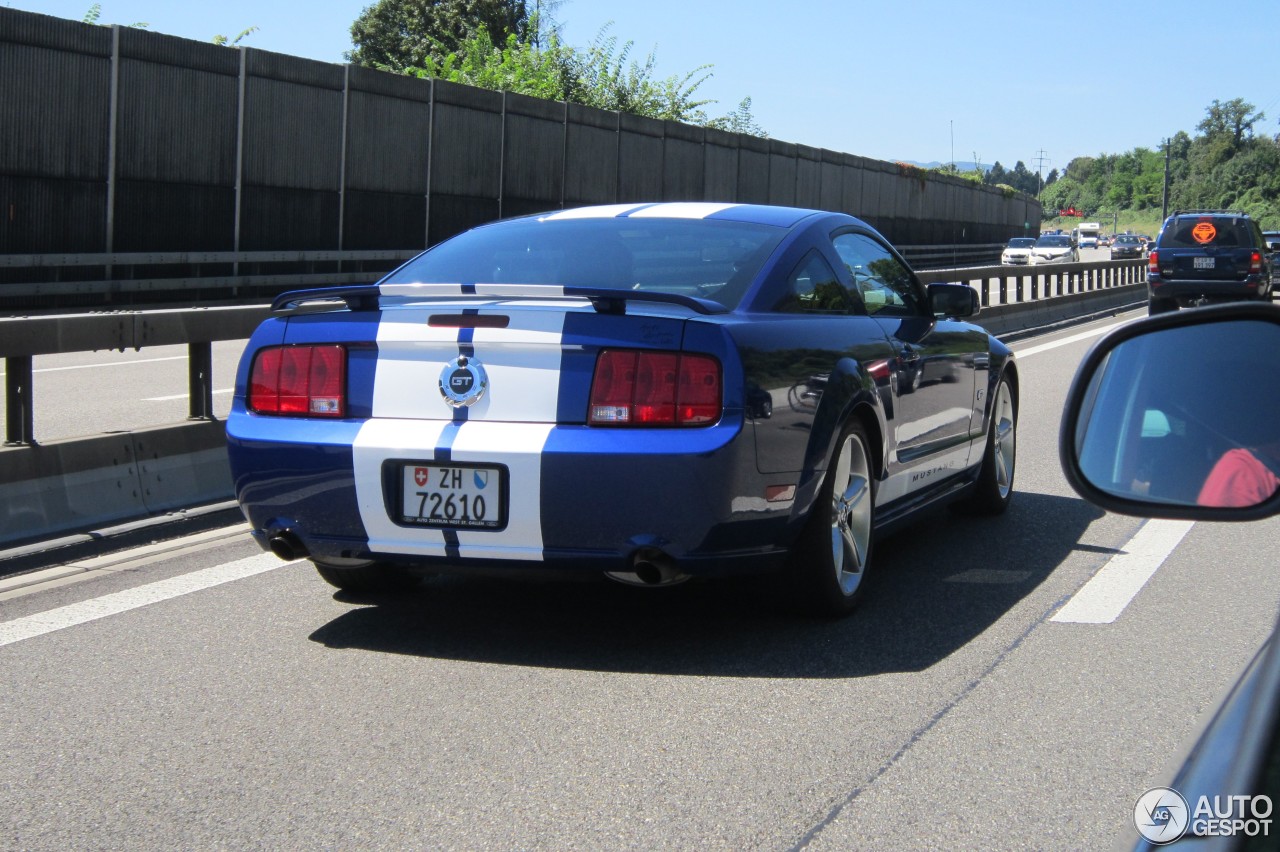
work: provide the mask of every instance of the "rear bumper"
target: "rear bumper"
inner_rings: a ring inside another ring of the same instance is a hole
[[[792,501],[766,501],[766,487],[785,484],[786,475],[761,475],[756,470],[753,437],[741,421],[696,429],[605,429],[544,424],[464,423],[383,419],[328,424],[234,413],[228,422],[228,450],[237,495],[257,539],[265,548],[269,536],[288,530],[311,556],[367,559],[451,569],[514,567],[529,569],[629,570],[632,558],[642,548],[658,548],[688,574],[746,573],[780,566],[796,530]],[[503,530],[444,530],[398,523],[396,504],[400,460],[471,462],[504,466],[508,473],[507,524]]]
[[[1157,276],[1147,275],[1148,291],[1151,298],[1167,298],[1174,299],[1181,303],[1201,300],[1216,301],[1228,301],[1249,300],[1268,296],[1271,291],[1271,282],[1262,276],[1250,276],[1244,281],[1184,279],[1167,279]]]

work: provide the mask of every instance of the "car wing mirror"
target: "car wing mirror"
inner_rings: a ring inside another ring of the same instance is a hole
[[[1280,348],[1280,306],[1240,303],[1186,310],[1136,321],[1118,328],[1096,344],[1079,367],[1068,396],[1060,430],[1059,449],[1064,475],[1081,496],[1105,509],[1124,514],[1151,517],[1211,520],[1250,520],[1280,514],[1280,373],[1269,366]]]
[[[973,288],[966,284],[954,283],[934,283],[928,285],[928,300],[931,312],[934,316],[951,317],[969,317],[977,315],[981,309],[977,293]]]

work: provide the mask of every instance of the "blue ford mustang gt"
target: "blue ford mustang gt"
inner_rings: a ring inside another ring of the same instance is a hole
[[[239,371],[226,434],[236,495],[259,543],[286,559],[307,557],[334,587],[365,591],[412,585],[426,572],[501,567],[592,570],[635,585],[667,585],[692,577],[771,571],[811,611],[840,615],[855,607],[876,535],[939,502],[989,515],[1004,511],[1012,494],[1019,381],[1012,353],[998,339],[961,319],[978,312],[975,292],[964,284],[922,284],[884,238],[856,217],[812,210],[711,202],[594,206],[500,221],[475,228],[421,253],[376,284],[284,293],[248,343]]]

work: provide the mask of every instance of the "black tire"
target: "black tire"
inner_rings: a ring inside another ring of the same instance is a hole
[[[860,422],[853,420],[844,426],[836,442],[823,484],[793,554],[794,593],[800,606],[807,613],[825,616],[843,616],[854,610],[865,588],[865,577],[870,560],[874,525],[875,479],[873,457],[866,431]]]
[[[318,559],[311,559],[321,578],[334,587],[347,592],[364,593],[403,591],[416,587],[421,581],[420,576],[403,569],[384,563],[359,560],[343,560],[351,564],[339,564]]]
[[[1172,312],[1178,310],[1177,302],[1173,299],[1152,297],[1149,301],[1149,316]]]
[[[963,513],[978,515],[999,515],[1006,511],[1012,499],[1016,461],[1017,403],[1008,376],[1001,376],[993,398],[990,421],[982,464],[976,483],[968,495],[953,505],[954,509]]]

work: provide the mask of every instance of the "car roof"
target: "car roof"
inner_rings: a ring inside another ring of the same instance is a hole
[[[1241,211],[1211,210],[1187,210],[1185,211],[1176,211],[1170,215],[1169,219],[1198,218],[1222,218],[1245,219],[1251,218],[1247,212]]]
[[[843,215],[811,209],[765,205],[706,202],[661,202],[657,203],[635,203],[589,206],[547,212],[521,218],[545,221],[598,218],[659,218],[717,220],[759,224],[790,228],[811,217],[820,216]],[[865,226],[867,224],[853,217],[847,217]]]

